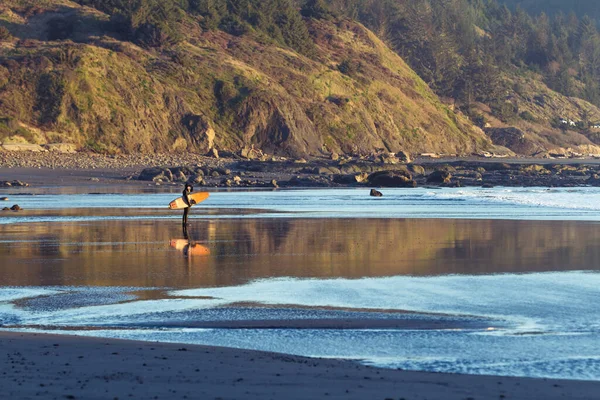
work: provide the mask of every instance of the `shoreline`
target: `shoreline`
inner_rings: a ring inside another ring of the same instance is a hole
[[[348,360],[309,358],[275,353],[207,346],[170,343],[145,342],[48,334],[0,332],[0,354],[4,353],[0,384],[6,397],[17,399],[84,398],[88,399],[121,398],[152,398],[289,399],[323,398],[356,399],[469,399],[491,398],[526,399],[538,398],[551,399],[591,399],[600,391],[600,382],[475,375],[449,374],[385,369],[367,366]]]
[[[274,157],[266,160],[244,159],[237,156],[228,158],[215,158],[193,154],[120,155],[112,156],[84,153],[65,154],[61,153],[0,153],[0,193],[7,188],[12,181],[21,181],[32,186],[88,187],[118,186],[134,190],[161,190],[181,187],[186,180],[198,187],[213,188],[241,188],[248,189],[273,188],[398,187],[461,187],[526,186],[561,187],[600,186],[600,160],[593,158],[586,159],[480,158],[476,157],[456,158],[417,158],[411,162],[391,161],[380,156],[347,157],[334,160],[325,158],[305,160],[297,160]]]

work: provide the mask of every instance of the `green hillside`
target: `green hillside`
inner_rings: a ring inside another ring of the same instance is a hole
[[[206,151],[212,148],[235,151],[252,146],[270,154],[299,156],[328,154],[332,152],[367,153],[380,149],[388,151],[436,152],[465,154],[490,147],[490,140],[464,117],[451,111],[410,68],[375,35],[360,24],[343,18],[332,20],[302,18],[298,10],[279,0],[283,14],[261,18],[260,14],[238,17],[231,13],[210,19],[207,11],[176,6],[166,9],[163,2],[80,1],[54,0],[39,1],[9,0],[0,4],[0,23],[6,33],[0,45],[0,141],[73,142],[84,148],[101,152]],[[119,3],[138,4],[130,10]]]
[[[507,151],[493,144],[527,155],[560,152],[600,154],[600,36],[594,21],[587,16],[533,15],[521,10],[514,11],[493,0],[197,0],[4,0],[0,5],[0,142],[71,142],[83,149],[105,153],[173,151],[206,152],[212,148],[235,152],[252,147],[266,153],[299,157],[347,153],[366,154],[378,151],[432,152],[464,155],[484,150]],[[514,141],[496,128],[519,128],[510,131]]]
[[[330,0],[326,2],[335,13],[357,19],[384,39],[425,81],[437,94],[448,99],[480,126],[492,128],[517,127],[528,146],[514,146],[513,150],[527,154],[542,154],[547,151],[563,151],[572,147],[574,152],[600,154],[600,112],[600,36],[596,23],[588,15],[532,14],[520,9],[512,10],[496,0],[415,0],[408,2],[393,0]],[[597,10],[595,2],[588,2],[589,8],[582,8],[582,12]],[[562,2],[574,6],[584,1]]]

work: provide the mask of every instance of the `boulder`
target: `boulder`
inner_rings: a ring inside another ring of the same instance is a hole
[[[2,208],[2,211],[10,211],[10,208],[9,207],[6,207]]]
[[[244,158],[252,160],[259,159],[262,155],[262,151],[258,150],[253,147],[244,147],[240,152],[240,156]]]
[[[550,174],[550,171],[543,166],[541,165],[534,164],[530,165],[527,165],[520,168],[521,173],[531,175],[545,175]]]
[[[393,152],[389,154],[385,154],[380,157],[381,162],[384,164],[390,165],[394,165],[400,163],[400,161]]]
[[[592,174],[586,181],[587,184],[589,185],[596,186],[600,186],[600,176],[596,174]]]
[[[138,177],[138,180],[149,181],[153,181],[155,182],[160,180],[165,181],[173,181],[173,174],[169,169],[160,167],[149,167],[151,168],[146,168],[142,171]]]
[[[512,169],[512,165],[505,163],[496,162],[492,163],[486,163],[485,166],[485,170],[490,171],[495,171],[508,170]]]
[[[29,184],[25,182],[17,180],[12,180],[14,181],[0,181],[0,187],[29,187]]]
[[[206,155],[207,157],[216,158],[214,159],[219,159],[219,153],[217,149],[213,147],[209,151]]]
[[[2,144],[2,149],[6,151],[24,151],[37,152],[41,152],[48,151],[39,145],[35,144]]]
[[[77,147],[75,144],[65,143],[55,143],[51,144],[48,144],[44,146],[48,151],[69,154],[76,153],[77,151]]]
[[[356,182],[359,183],[365,183],[368,181],[369,175],[366,173],[361,173],[354,176]]]
[[[188,177],[186,175],[182,170],[178,170],[176,174],[173,174],[173,180],[176,181],[182,182],[186,182],[188,181]]]
[[[338,184],[347,185],[353,185],[359,183],[367,183],[369,175],[365,173],[361,173],[359,174],[337,174],[333,176],[333,182]]]
[[[196,185],[204,186],[207,184],[204,178],[204,175],[195,175],[191,177],[190,178],[189,182],[193,184],[198,184]]]
[[[340,174],[338,175],[334,175],[333,178],[333,182],[337,184],[344,185],[350,185],[355,184],[357,183],[355,175],[349,174]]]
[[[381,192],[374,189],[371,189],[370,194],[370,196],[375,197],[381,197],[384,195]]]
[[[526,137],[525,133],[519,129],[514,127],[509,127],[507,128],[494,128],[484,129],[485,132],[490,138],[494,144],[505,147],[519,154],[532,155],[540,151],[541,147]]]
[[[0,201],[7,201],[10,199],[7,197],[2,197],[1,199],[0,197]]]
[[[442,170],[438,170],[433,172],[427,177],[427,183],[449,184],[451,181],[452,176],[448,171]]]
[[[425,170],[423,166],[413,164],[409,164],[408,167],[409,171],[416,175],[423,175],[425,174]]]
[[[395,154],[395,155],[400,161],[407,164],[412,162],[410,155],[408,152],[400,151]]]
[[[368,182],[372,185],[383,187],[416,187],[416,182],[412,179],[412,175],[408,171],[400,170],[393,171],[382,171],[376,172],[368,176]]]
[[[13,211],[19,211],[23,209],[17,204],[16,204],[14,205],[9,209]]]

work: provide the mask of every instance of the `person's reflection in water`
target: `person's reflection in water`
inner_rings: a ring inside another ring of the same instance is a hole
[[[187,224],[184,223],[183,227],[183,231],[184,239],[186,240],[187,244],[184,246],[183,251],[184,256],[188,257],[189,259],[190,255],[189,250],[191,242],[190,241],[188,233]]]
[[[195,242],[188,229],[186,225],[183,225],[182,230],[184,239],[173,239],[169,242],[171,247],[183,252],[184,256],[189,259],[194,256],[210,256],[210,249],[200,244]]]

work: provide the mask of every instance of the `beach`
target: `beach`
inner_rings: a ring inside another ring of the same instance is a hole
[[[0,333],[0,353],[3,359],[0,380],[3,397],[17,399],[113,399],[192,398],[215,399],[299,399],[322,398],[355,399],[524,399],[592,399],[598,394],[600,383],[557,380],[441,374],[391,370],[363,366],[350,361],[306,358],[281,354],[212,347],[47,335]]]
[[[597,195],[595,188],[565,189],[384,189],[384,199],[370,199],[363,189],[214,191],[206,202],[192,210],[189,228],[182,232],[179,214],[163,207],[177,194],[163,188],[151,190],[118,178],[100,185],[83,177],[74,186],[62,185],[62,173],[43,171],[53,179],[3,192],[25,210],[0,214],[0,334],[4,365],[0,383],[12,398],[331,398],[459,398],[593,398],[600,387],[598,310],[594,307],[599,279],[600,254],[598,250],[600,210],[588,201]]]

